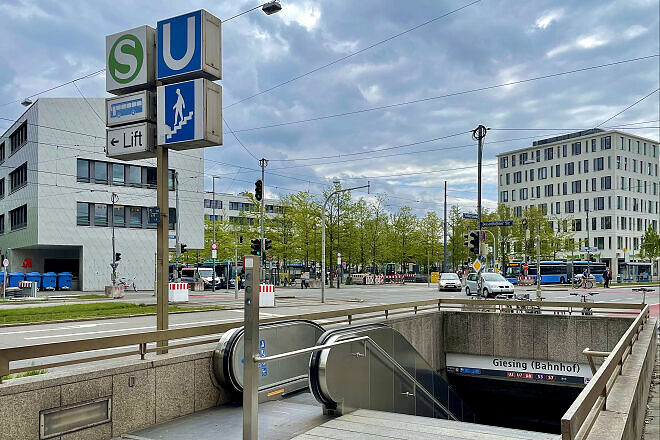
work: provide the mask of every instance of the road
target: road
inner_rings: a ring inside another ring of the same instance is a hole
[[[371,286],[360,287],[350,286],[346,288],[326,290],[326,303],[320,304],[320,289],[277,289],[277,307],[261,309],[261,317],[285,317],[294,314],[347,308],[353,306],[359,306],[386,304],[441,298],[466,298],[464,292],[439,292],[435,286],[429,288],[424,284],[411,284],[403,286],[399,285]],[[155,330],[156,322],[155,316],[92,320],[67,323],[59,323],[5,327],[0,327],[0,349],[11,347],[126,334]],[[175,314],[170,315],[170,328],[221,323],[243,320],[242,306],[243,298],[242,292],[235,301],[233,292],[200,293],[191,297],[191,304],[210,304],[226,306],[224,310]],[[609,289],[592,289],[595,294],[592,299],[597,302],[618,303],[641,303],[642,295],[638,292],[633,292],[630,287],[616,287]],[[544,287],[542,294],[546,301],[580,301],[573,290],[557,286]],[[658,317],[659,301],[658,287],[654,287],[655,291],[646,295],[646,302],[651,305],[653,315]],[[127,295],[127,300],[141,302],[156,301],[150,294]],[[517,288],[520,291],[527,289],[532,299],[535,297],[535,288]],[[12,363],[13,369],[26,363]],[[110,352],[124,349],[118,348],[101,351]],[[98,352],[94,354],[108,354]]]

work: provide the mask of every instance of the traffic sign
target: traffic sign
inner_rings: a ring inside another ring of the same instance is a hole
[[[500,220],[496,221],[490,221],[482,222],[482,227],[506,226],[512,226],[513,224],[513,220]]]
[[[169,234],[168,237],[168,239],[176,239],[176,235],[174,234]]]
[[[217,250],[217,243],[212,243],[211,245],[211,249],[213,250]]]
[[[523,266],[522,265],[524,271],[527,271],[528,269],[529,268],[527,263],[524,263]]]
[[[596,247],[587,247],[589,248],[584,248],[580,249],[580,252],[583,253],[594,253],[598,252],[598,248]]]
[[[140,27],[106,36],[106,91],[118,95],[146,88],[155,85],[155,46],[156,30],[148,26],[140,26]]]
[[[212,252],[212,259],[215,259],[213,260],[217,259],[217,250],[213,249]]]
[[[158,87],[157,92],[158,109],[157,114],[158,136],[158,145],[166,146],[175,150],[184,150],[222,144],[222,90],[220,86],[206,79],[196,79]]]
[[[478,219],[478,214],[474,213],[463,213],[462,215],[464,219]]]
[[[135,93],[106,99],[106,126],[115,126],[144,121],[156,122],[156,97],[153,92],[145,91]]]
[[[157,79],[167,84],[185,79],[206,77],[211,80],[221,80],[221,20],[204,10],[199,10],[157,22]]]
[[[151,207],[147,208],[148,218],[148,222],[151,224],[159,224],[160,222],[160,208],[157,206],[153,207]]]
[[[627,252],[627,248],[623,248],[622,250],[624,253]]]
[[[341,253],[339,252],[337,252],[337,257],[341,257]]]
[[[106,155],[109,157],[124,160],[131,160],[155,157],[155,127],[154,123],[145,122],[141,123],[129,125],[116,128],[111,128],[106,131]]]
[[[477,257],[472,264],[473,269],[478,272],[482,266],[482,264],[479,260]]]
[[[3,261],[3,267],[8,267],[9,265],[9,260],[5,258]]]

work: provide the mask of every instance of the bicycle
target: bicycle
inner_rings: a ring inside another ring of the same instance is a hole
[[[592,289],[594,286],[594,278],[590,276],[587,279],[583,276],[574,276],[572,280],[572,288],[574,289],[583,288],[588,289]]]
[[[587,296],[592,296],[598,294],[598,292],[587,292],[581,293],[574,292],[569,294],[575,296],[579,296],[581,297],[581,301],[584,305],[581,312],[582,315],[593,315],[593,312],[591,308],[586,305],[586,304],[591,301],[587,299]]]
[[[134,278],[130,280],[126,278],[122,277],[117,281],[117,285],[123,287],[123,288],[125,292],[128,288],[132,288],[134,292],[137,292],[137,288],[135,282],[135,276]]]

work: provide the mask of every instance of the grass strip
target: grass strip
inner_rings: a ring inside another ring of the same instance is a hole
[[[35,370],[30,370],[25,372],[13,374],[1,377],[3,381],[10,379],[26,377],[38,375],[46,373],[48,371],[45,369],[39,369]]]
[[[122,302],[116,303],[109,303],[103,302],[101,303],[60,305],[54,306],[34,307],[16,308],[4,310],[0,309],[0,324],[25,323],[31,323],[78,319],[91,318],[116,317],[134,315],[156,314],[156,305],[135,304]],[[169,312],[190,311],[219,310],[223,308],[219,306],[182,306],[170,305]]]

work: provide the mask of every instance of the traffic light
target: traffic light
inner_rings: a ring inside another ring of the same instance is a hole
[[[468,234],[464,234],[464,240],[465,238],[464,245],[465,246],[469,245],[468,244]]]
[[[117,262],[121,260],[121,253],[117,252],[115,254],[115,262]]]
[[[255,183],[255,198],[257,201],[261,201],[263,197],[263,181],[259,178]]]
[[[261,240],[258,238],[250,240],[251,244],[251,255],[254,255],[261,256]]]
[[[263,250],[267,250],[271,249],[271,246],[272,240],[270,239],[265,238],[264,241],[265,249]]]
[[[179,243],[179,253],[182,254],[186,252],[186,249],[187,245],[182,243]]]
[[[479,231],[470,231],[469,236],[469,251],[470,251],[475,254],[479,255],[480,246],[480,242]]]

